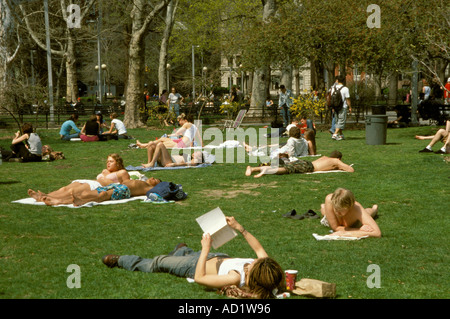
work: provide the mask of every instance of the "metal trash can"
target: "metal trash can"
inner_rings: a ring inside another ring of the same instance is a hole
[[[388,115],[366,115],[366,144],[371,145],[382,145],[386,144],[387,131],[387,127]]]

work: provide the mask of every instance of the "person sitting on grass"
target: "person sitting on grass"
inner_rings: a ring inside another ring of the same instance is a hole
[[[33,132],[33,128],[32,124],[28,123],[24,123],[22,126],[22,130],[23,134],[21,136],[20,131],[16,132],[11,145],[11,153],[5,157],[5,161],[9,161],[13,159],[18,161],[27,162],[40,162],[42,159],[42,143],[39,135]]]
[[[194,146],[196,142],[199,146],[203,146],[203,144],[200,133],[197,127],[192,123],[193,119],[192,115],[186,115],[182,112],[177,118],[179,125],[181,126],[175,133],[171,134],[167,137],[162,137],[155,141],[150,141],[147,143],[141,143],[138,139],[135,144],[140,148],[147,148],[147,149],[153,145],[163,143],[166,148],[188,148]]]
[[[127,130],[124,124],[121,120],[118,119],[118,114],[114,112],[110,114],[111,124],[110,128],[108,131],[101,133],[104,135],[116,135],[120,139],[128,139],[129,137],[127,134]]]
[[[77,126],[76,123],[77,122],[79,118],[78,114],[73,113],[70,117],[70,118],[63,123],[59,132],[61,140],[70,141],[72,137],[73,138],[78,138],[81,131]],[[76,133],[71,133],[72,130],[76,131],[74,132]]]
[[[324,217],[321,222],[323,225],[328,226],[334,231],[331,235],[353,237],[362,237],[366,236],[371,237],[381,237],[381,231],[374,219],[378,212],[378,206],[374,205],[370,208],[364,208],[360,203],[356,201],[353,193],[349,190],[342,188],[338,188],[332,193],[327,195],[325,199],[325,203],[321,205],[321,212]]]
[[[96,180],[75,180],[70,184],[50,193],[46,194],[39,191],[35,191],[31,189],[28,190],[28,195],[39,202],[43,202],[45,197],[47,201],[55,203],[58,202],[59,204],[66,203],[70,203],[73,201],[72,192],[81,192],[85,190],[94,190],[99,187],[106,186],[113,183],[123,183],[123,181],[130,179],[129,173],[125,170],[122,158],[116,153],[108,155],[107,159],[106,168],[97,176]]]
[[[304,139],[301,135],[300,127],[294,126],[289,130],[289,138],[287,141],[287,143],[280,147],[275,149],[270,152],[270,156],[273,158],[281,154],[287,154],[287,157],[294,157],[311,155],[315,155],[315,138],[312,138],[311,135],[307,135],[310,140]],[[245,150],[251,154],[257,155],[261,152],[265,153],[269,147],[272,148],[277,144],[266,146],[258,147],[255,149],[247,144],[243,143]],[[310,154],[312,151],[314,154]]]
[[[80,139],[84,142],[89,142],[98,141],[99,139],[100,130],[100,126],[98,122],[97,121],[97,116],[95,115],[91,115],[90,119],[86,122],[81,130],[80,135]]]
[[[159,166],[164,167],[191,166],[195,166],[204,163],[204,159],[203,154],[201,151],[194,152],[191,159],[188,158],[190,154],[176,155],[171,155],[163,142],[158,144],[154,144],[148,145],[147,152],[148,159],[148,163],[141,165],[146,168],[154,167],[157,162]]]
[[[291,162],[286,163],[281,166],[261,166],[255,167],[247,166],[245,174],[246,176],[250,176],[254,173],[260,173],[253,177],[258,178],[264,175],[273,174],[280,175],[297,173],[298,174],[317,172],[326,171],[336,170],[340,170],[348,172],[354,172],[353,167],[342,162],[342,155],[339,151],[335,151],[331,153],[330,157],[323,156],[316,160],[311,162],[303,160],[298,160]]]
[[[447,148],[449,145],[450,120],[446,120],[446,128],[444,129],[439,129],[436,133],[435,135],[427,136],[422,136],[416,135],[415,138],[421,140],[427,140],[431,139],[430,143],[423,149],[418,152],[429,153],[433,153],[432,148],[438,141],[442,141],[442,143],[444,143],[443,147],[439,150],[434,153],[439,154],[446,154],[447,152]]]
[[[117,267],[132,271],[138,271],[152,273],[169,273],[180,277],[193,278],[196,283],[209,288],[219,289],[229,286],[237,286],[254,298],[266,299],[275,298],[276,292],[285,289],[284,273],[280,265],[267,254],[260,242],[232,217],[226,217],[227,224],[241,234],[255,253],[258,258],[230,258],[227,254],[210,252],[212,241],[210,234],[204,234],[201,241],[202,248],[200,252],[195,252],[184,243],[178,244],[173,251],[166,255],[161,255],[148,259],[133,255],[115,255],[111,254],[103,256],[102,260],[105,265],[111,268]]]

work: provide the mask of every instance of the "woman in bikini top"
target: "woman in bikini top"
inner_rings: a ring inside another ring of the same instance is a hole
[[[116,154],[110,154],[107,159],[106,165],[106,169],[103,170],[102,173],[97,176],[97,180],[102,186],[106,186],[113,183],[121,183],[125,180],[131,179],[124,166],[122,158]]]

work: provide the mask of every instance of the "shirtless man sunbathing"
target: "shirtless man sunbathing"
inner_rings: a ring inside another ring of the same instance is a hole
[[[101,202],[108,200],[116,200],[145,195],[148,191],[161,182],[161,180],[151,177],[145,181],[137,180],[128,180],[124,181],[120,184],[117,183],[104,186],[91,190],[86,183],[87,187],[70,189],[66,195],[62,197],[53,197],[42,193],[29,190],[29,195],[39,201],[43,201],[47,206],[75,204],[75,206],[79,206],[91,201]]]
[[[339,236],[358,237],[362,237],[366,236],[371,237],[381,237],[381,231],[374,219],[378,212],[378,205],[374,205],[369,208],[364,208],[360,203],[356,201],[353,193],[349,190],[342,188],[338,188],[332,193],[327,195],[325,199],[325,203],[321,205],[321,212],[324,217],[321,222],[324,225],[328,226],[334,231],[331,235]]]
[[[111,200],[124,199],[119,196],[118,198],[117,190],[113,187],[108,189],[101,188],[101,190],[98,189],[93,191],[88,190],[78,193],[73,193],[73,202],[74,206],[80,206],[89,202],[101,202]],[[162,181],[160,179],[156,179],[152,177],[145,181],[137,180],[131,180],[125,181],[122,185],[128,188],[129,192],[129,196],[124,198],[128,198],[136,196],[141,196],[146,195],[146,193]]]
[[[245,173],[246,176],[250,176],[255,172],[260,173],[254,176],[256,178],[269,174],[274,174],[278,175],[298,173],[299,174],[306,173],[323,171],[340,170],[350,172],[355,172],[352,166],[346,164],[341,161],[342,155],[339,151],[334,151],[329,157],[323,156],[316,160],[311,162],[303,160],[299,160],[285,164],[279,167],[275,166],[266,166],[252,167],[248,166]]]

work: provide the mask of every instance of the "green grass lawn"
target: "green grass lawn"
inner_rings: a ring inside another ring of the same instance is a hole
[[[10,202],[27,197],[28,188],[49,192],[65,185],[76,179],[93,179],[104,168],[107,155],[114,152],[121,154],[127,165],[138,165],[147,159],[144,151],[127,147],[132,141],[116,141],[89,143],[59,141],[57,130],[38,130],[43,142],[66,154],[66,160],[38,163],[4,163],[0,167],[0,298],[75,299],[117,298],[200,299],[224,298],[184,279],[165,274],[149,274],[108,268],[102,264],[101,257],[106,254],[135,254],[147,257],[168,253],[178,242],[185,242],[194,249],[200,249],[201,230],[194,218],[218,206],[228,215],[232,215],[260,240],[268,253],[286,269],[298,269],[300,278],[311,278],[336,283],[338,299],[403,299],[448,298],[449,276],[448,226],[449,168],[442,155],[417,153],[427,142],[414,139],[414,134],[434,134],[436,127],[388,129],[387,145],[365,145],[365,131],[345,131],[346,141],[332,141],[328,132],[317,132],[317,152],[326,156],[336,148],[344,154],[344,162],[354,165],[355,173],[331,173],[327,174],[268,176],[257,179],[243,175],[248,163],[215,164],[207,168],[152,172],[145,174],[181,184],[189,196],[186,200],[172,204],[156,205],[137,201],[124,204],[75,209],[15,204]],[[312,233],[327,234],[329,230],[316,220],[295,220],[283,218],[283,214],[295,208],[300,214],[311,208],[318,213],[325,196],[339,187],[344,187],[354,191],[357,200],[365,206],[379,205],[378,223],[382,231],[382,238],[353,241],[315,241]],[[237,257],[253,257],[252,251],[240,235],[219,249],[224,252]],[[81,272],[81,288],[68,288],[66,282],[71,273],[66,270],[72,264],[78,265]],[[132,135],[145,142],[163,134],[163,130],[130,129]],[[373,264],[379,265],[381,288],[368,288],[367,281],[372,274],[367,267]],[[8,149],[12,132],[0,132],[0,145]]]

